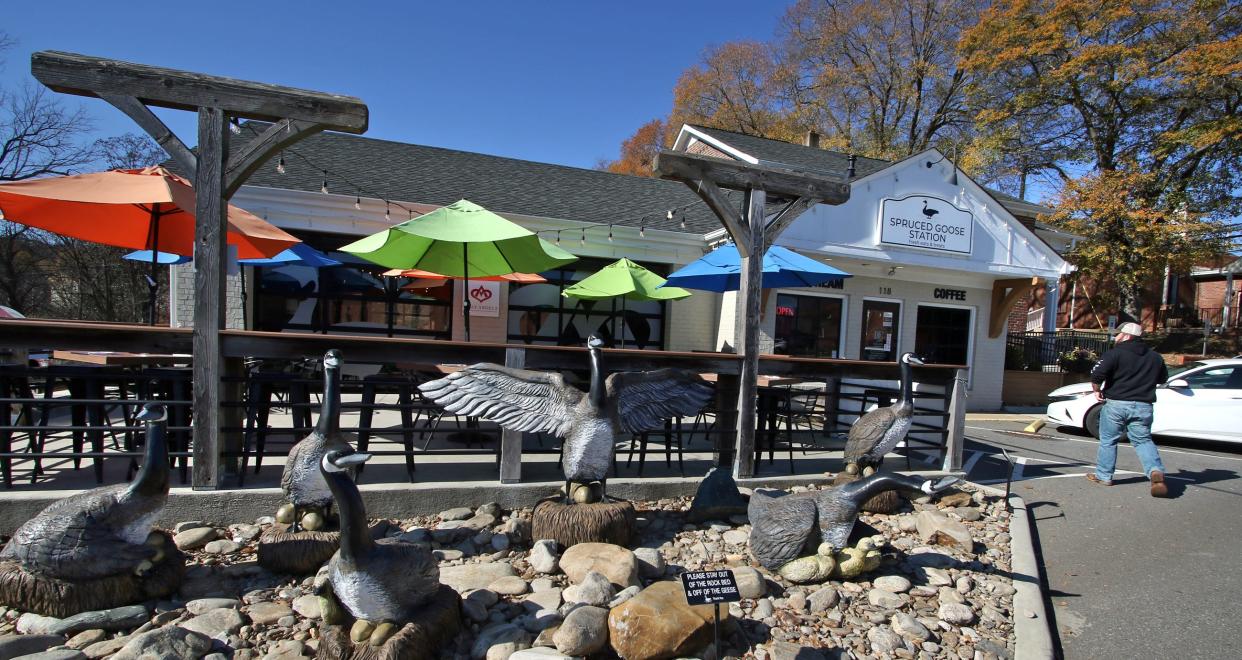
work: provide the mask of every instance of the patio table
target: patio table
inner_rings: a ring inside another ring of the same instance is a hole
[[[105,366],[154,366],[188,364],[192,363],[194,357],[190,354],[165,354],[106,351],[55,350],[52,355],[53,359]]]

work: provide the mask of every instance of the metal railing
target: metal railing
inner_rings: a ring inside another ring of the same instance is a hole
[[[1098,356],[1103,354],[1109,347],[1109,337],[1108,332],[1071,330],[1010,333],[1007,338],[1006,369],[1035,371],[1058,372],[1072,368],[1065,358],[1067,354],[1078,349],[1091,352]]]

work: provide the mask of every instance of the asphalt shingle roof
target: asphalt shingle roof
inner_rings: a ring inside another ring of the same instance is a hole
[[[611,223],[701,234],[722,228],[716,217],[684,183],[509,158],[335,133],[320,133],[299,142],[285,152],[286,174],[278,174],[273,163],[260,168],[248,179],[245,185],[319,192],[327,169],[329,193],[354,196],[359,186],[363,197],[385,196],[394,201],[447,206],[463,197],[495,212],[523,214],[593,224]],[[259,122],[247,122],[237,139],[244,142],[267,126]],[[669,221],[665,212],[686,206],[686,229],[680,229],[681,215]]]

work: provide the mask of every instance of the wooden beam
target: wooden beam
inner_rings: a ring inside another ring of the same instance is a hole
[[[849,199],[850,189],[844,178],[829,177],[823,174],[763,165],[753,165],[748,163],[693,154],[665,150],[657,154],[654,163],[654,172],[662,178],[688,182],[711,180],[721,187],[739,190],[762,189],[770,196],[815,198],[830,204],[841,204]]]
[[[501,435],[499,481],[504,484],[515,484],[521,482],[521,466],[524,432],[508,429],[503,429]],[[506,348],[505,357],[505,367],[522,369],[526,367],[526,351],[522,348]]]
[[[328,129],[351,133],[364,133],[368,127],[369,117],[367,106],[357,98],[321,92],[223,77],[58,51],[40,51],[31,56],[31,73],[38,80],[55,91],[83,96],[98,97],[103,89],[112,94],[135,97],[146,105],[196,111],[201,107],[216,107],[231,116],[277,122],[286,118],[323,124]]]
[[[1027,293],[1040,281],[1038,277],[1028,279],[1024,278],[995,280],[993,284],[992,297],[989,324],[989,338],[997,338],[1004,331],[1011,309],[1021,297]]]
[[[735,319],[735,341],[742,359],[740,367],[736,441],[733,472],[735,479],[751,478],[754,473],[754,454],[758,368],[760,311],[762,284],[762,260],[766,251],[765,236],[765,191],[761,189],[747,190],[746,219],[749,230],[750,254],[741,258],[740,288],[737,295],[740,312]]]
[[[133,96],[102,93],[98,96],[117,108],[130,117],[136,123],[162,147],[184,172],[186,177],[192,181],[195,177],[197,160],[193,152],[145,105]]]
[[[324,125],[298,120],[285,119],[271,125],[261,134],[251,140],[240,150],[230,155],[224,174],[224,198],[229,199],[251,174],[270,159],[271,153],[284,148],[324,130]]]
[[[769,244],[773,243],[793,221],[803,213],[820,201],[810,197],[799,197],[791,202],[767,222],[767,227],[765,231],[765,238]]]
[[[727,197],[719,187],[711,180],[700,180],[689,182],[696,193],[719,218],[738,247],[740,254],[745,255],[751,253],[749,234],[742,217],[730,203]]]
[[[198,111],[198,166],[194,186],[196,193],[195,289],[196,295],[193,319],[193,468],[192,485],[195,490],[214,489],[219,486],[221,406],[223,398],[220,330],[224,327],[226,259],[226,215],[222,193],[226,114],[221,108],[204,108]]]

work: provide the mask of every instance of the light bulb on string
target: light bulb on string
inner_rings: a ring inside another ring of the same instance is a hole
[[[321,193],[328,194],[328,186],[327,177],[328,173],[325,169],[323,172],[323,179],[321,187]]]
[[[285,161],[282,152],[279,158],[277,163],[276,168],[277,173],[282,175],[286,173]]]
[[[614,239],[613,234],[613,227],[611,224],[609,225],[608,240],[609,242],[613,242]]]
[[[585,246],[585,230],[584,228],[581,232],[580,237],[580,244],[581,246]]]
[[[561,232],[557,230],[555,240],[555,245],[559,247],[561,244]]]
[[[385,199],[385,217],[386,221],[391,221],[390,208],[390,203]]]
[[[360,196],[356,196],[356,199],[354,204],[354,208],[357,210],[361,208]]]
[[[639,236],[645,238],[645,225],[640,225]]]
[[[241,134],[241,126],[239,120],[235,117],[230,119],[229,127],[230,131],[234,134]]]
[[[409,220],[413,220],[414,218],[414,212],[412,209],[408,209]]]

